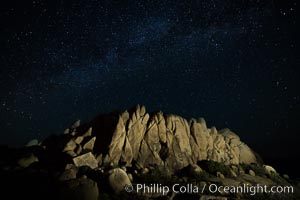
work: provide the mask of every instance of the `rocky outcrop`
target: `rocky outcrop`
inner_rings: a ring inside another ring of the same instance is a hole
[[[238,164],[243,163],[248,164],[257,162],[254,152],[245,144],[240,139],[235,133],[228,129],[224,129],[219,131],[214,127],[208,128],[203,118],[187,120],[179,116],[160,112],[152,114],[147,113],[145,106],[138,106],[133,110],[120,113],[115,117],[116,121],[111,129],[113,131],[103,133],[99,121],[95,121],[89,128],[82,131],[80,126],[72,126],[70,129],[72,133],[76,133],[74,137],[66,144],[64,151],[75,151],[76,145],[82,145],[84,150],[88,150],[93,151],[95,146],[95,153],[99,154],[103,154],[104,163],[112,165],[116,165],[123,163],[127,166],[131,166],[133,162],[140,168],[152,166],[164,166],[171,172],[175,172],[191,164],[195,164],[199,161],[204,160],[210,160],[227,164]],[[111,137],[110,143],[98,143],[99,146],[106,146],[108,152],[99,151],[96,141],[97,137]],[[94,126],[98,126],[98,129],[93,130]]]
[[[131,191],[137,183],[156,183],[164,185],[172,185],[176,184],[185,185],[192,183],[202,188],[209,184],[215,184],[219,186],[240,186],[244,184],[273,186],[271,185],[291,186],[288,176],[281,176],[274,168],[268,165],[262,165],[256,154],[234,133],[229,129],[218,130],[214,127],[208,128],[203,118],[187,120],[179,116],[160,112],[148,114],[144,106],[137,106],[136,108],[122,113],[117,112],[98,116],[90,122],[80,125],[80,120],[64,131],[64,134],[51,136],[39,144],[36,140],[22,149],[4,149],[0,161],[0,174],[7,188],[11,188],[13,192],[3,188],[10,195],[22,195],[17,200],[25,197],[32,198],[37,191],[41,194],[34,196],[45,199],[107,199],[111,196],[115,199],[189,199],[193,198],[208,199],[249,199],[243,194],[220,194],[216,196],[206,191],[198,195],[169,193],[164,196],[159,192],[149,193]],[[15,188],[24,188],[24,192],[15,192]],[[291,199],[287,194],[286,198],[278,195],[278,199]],[[126,188],[131,190],[126,192]]]

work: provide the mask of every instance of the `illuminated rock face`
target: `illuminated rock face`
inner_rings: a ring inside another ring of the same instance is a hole
[[[203,118],[187,120],[179,116],[168,114],[164,114],[160,112],[152,114],[147,114],[145,106],[138,106],[130,112],[126,111],[118,115],[110,133],[106,131],[104,136],[99,122],[95,121],[93,125],[99,125],[98,129],[95,132],[92,124],[93,131],[89,135],[92,137],[97,136],[93,139],[101,142],[101,137],[110,137],[109,141],[106,145],[107,153],[97,150],[97,145],[102,146],[96,143],[92,145],[94,149],[94,153],[103,154],[103,162],[115,165],[122,163],[129,167],[134,162],[138,166],[142,168],[152,166],[164,166],[171,172],[177,171],[191,164],[194,164],[202,160],[211,160],[228,164],[236,164],[243,163],[248,164],[257,162],[256,157],[252,150],[245,144],[241,142],[239,137],[229,129],[224,129],[219,131],[214,127],[208,129],[206,123]]]
[[[73,157],[73,161],[76,167],[87,166],[91,168],[92,169],[94,169],[98,167],[98,162],[91,152],[75,157],[74,159]]]

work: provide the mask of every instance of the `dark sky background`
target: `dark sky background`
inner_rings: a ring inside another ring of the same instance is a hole
[[[299,158],[300,95],[299,90],[300,81],[299,74],[299,29],[296,19],[296,1],[205,0],[201,1],[118,1],[110,0],[94,1],[78,0],[69,2],[56,0],[47,1],[35,0],[31,1],[1,1],[0,12],[1,31],[0,40],[0,144],[22,145],[32,138],[42,139],[51,134],[63,133],[64,128],[77,119],[86,121],[101,113],[127,109],[138,103],[143,104],[151,111],[161,110],[167,113],[174,113],[188,118],[204,116],[209,126],[215,126],[219,129],[229,127],[241,137],[243,141],[272,163],[283,162],[291,158]]]

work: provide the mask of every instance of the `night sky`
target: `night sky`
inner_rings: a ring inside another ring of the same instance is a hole
[[[117,1],[113,0],[91,1],[84,0],[71,2],[54,0],[48,1],[35,0],[31,1],[13,1],[1,2],[0,20],[1,24],[0,41],[0,144],[22,145],[32,138],[42,139],[51,134],[62,133],[64,129],[77,119],[88,121],[98,114],[127,109],[137,104],[143,104],[151,111],[161,110],[167,113],[174,113],[188,118],[204,116],[209,127],[215,125],[218,129],[229,127],[240,136],[242,140],[267,159],[280,159],[299,158],[300,110],[299,29],[296,19],[296,1],[205,0],[201,1]]]

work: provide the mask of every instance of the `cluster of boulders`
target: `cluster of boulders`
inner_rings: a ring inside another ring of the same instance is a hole
[[[214,127],[208,128],[203,118],[187,120],[179,116],[167,114],[160,112],[150,114],[146,112],[146,107],[137,105],[134,109],[120,113],[115,113],[97,117],[90,122],[81,125],[79,119],[59,136],[46,138],[42,143],[35,140],[30,141],[20,155],[16,162],[17,168],[4,168],[7,170],[14,169],[35,169],[40,173],[45,171],[57,180],[59,186],[57,190],[61,199],[99,199],[100,194],[120,194],[126,186],[145,181],[150,176],[157,176],[156,170],[160,169],[163,175],[158,181],[166,176],[174,176],[179,183],[187,183],[196,178],[202,180],[201,184],[214,182],[225,185],[238,185],[245,182],[253,184],[262,183],[268,185],[277,184],[269,178],[274,174],[277,174],[276,170],[270,166],[261,164],[255,153],[234,133],[228,129],[218,130]],[[215,171],[205,167],[201,162],[208,162]],[[258,171],[256,166],[261,166],[262,172]],[[209,194],[200,198],[210,198]],[[171,194],[170,199],[177,195]],[[247,168],[240,167],[244,164]],[[289,179],[286,175],[285,180]],[[142,196],[148,198],[150,196]]]
[[[112,138],[109,144],[105,144],[108,152],[94,152],[103,158],[103,162],[117,165],[124,162],[126,166],[131,166],[133,160],[140,168],[159,165],[168,168],[171,172],[175,172],[191,164],[195,164],[201,160],[211,160],[228,164],[237,164],[244,163],[246,164],[257,163],[257,159],[253,151],[247,145],[240,141],[239,137],[229,129],[224,129],[219,131],[214,127],[208,129],[204,119],[192,119],[189,121],[179,116],[173,115],[166,115],[161,112],[149,115],[146,111],[145,106],[138,106],[131,112],[126,111],[119,114],[117,122],[111,133],[105,133],[105,136],[100,133],[94,133],[92,126],[84,133],[78,133],[76,129],[80,126],[77,121],[73,127],[72,131],[68,130],[66,133],[72,134],[73,138],[66,144],[64,151],[73,156],[80,154],[84,150],[89,150],[93,151],[94,144],[97,136],[110,137]]]
[[[138,106],[133,111],[120,113],[116,118],[116,123],[110,128],[111,132],[104,132],[98,125],[98,131],[94,131],[92,125],[85,129],[80,126],[80,120],[76,121],[72,126],[64,131],[64,139],[60,140],[63,152],[72,157],[74,163],[76,167],[87,166],[94,169],[103,164],[107,164],[117,166],[121,164],[130,167],[133,163],[140,168],[155,166],[163,166],[173,173],[189,165],[197,164],[198,161],[205,160],[210,160],[227,164],[238,164],[242,163],[246,164],[257,163],[257,159],[253,151],[247,145],[240,141],[239,137],[229,129],[224,129],[219,131],[214,127],[208,129],[204,119],[192,119],[189,121],[179,116],[161,113],[147,114],[145,106]],[[24,166],[31,162],[35,162],[39,159],[32,155],[20,161],[20,165]],[[95,143],[99,140],[103,151],[95,147]],[[37,141],[33,140],[26,146],[31,146],[38,145]],[[108,143],[101,143],[102,138],[111,138]],[[47,149],[47,142],[39,144]],[[94,123],[101,123],[96,121]]]

